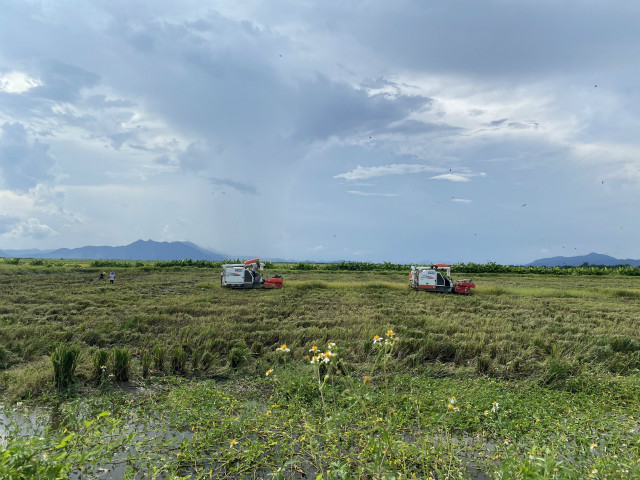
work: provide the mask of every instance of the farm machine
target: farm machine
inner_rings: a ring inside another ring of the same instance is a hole
[[[262,272],[265,263],[261,263],[259,258],[255,258],[239,264],[222,264],[221,286],[236,289],[246,289],[263,288],[270,289],[283,287],[283,279],[278,275],[268,278],[263,278]]]
[[[455,281],[450,277],[451,265],[447,264],[435,264],[430,266],[411,266],[410,281],[410,287],[415,290],[443,293],[470,294],[471,288],[475,288],[475,284],[468,280]]]

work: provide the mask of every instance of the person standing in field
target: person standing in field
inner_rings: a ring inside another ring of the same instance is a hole
[[[113,284],[116,276],[115,272],[111,271],[109,275],[110,284]]]

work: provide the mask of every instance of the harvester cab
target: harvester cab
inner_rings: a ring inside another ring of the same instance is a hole
[[[470,294],[471,288],[475,288],[475,284],[468,280],[454,281],[451,277],[451,265],[447,264],[435,264],[430,266],[411,266],[410,281],[410,287],[415,290],[420,290],[432,292],[445,293]]]
[[[283,285],[283,279],[278,275],[268,278],[263,278],[264,263],[261,263],[259,258],[247,260],[239,264],[222,264],[221,283],[222,287],[241,289],[264,288],[270,289],[275,288],[281,288]]]

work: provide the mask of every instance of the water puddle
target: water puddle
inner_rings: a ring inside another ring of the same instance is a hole
[[[153,458],[157,458],[156,466],[160,466],[166,453],[150,455],[158,446],[163,450],[190,440],[192,436],[190,431],[164,430],[160,421],[146,419],[141,422],[134,421],[136,415],[131,415],[129,420],[121,426],[121,438],[129,440],[119,447],[110,456],[109,461],[89,466],[84,465],[82,470],[76,469],[69,473],[69,480],[84,480],[88,479],[117,480],[124,478],[130,469],[139,473],[127,478],[140,479],[148,478],[147,469],[154,464]],[[7,447],[9,440],[39,438],[43,440],[48,431],[63,432],[71,425],[58,405],[52,408],[27,408],[21,402],[10,408],[0,405],[0,447]],[[83,414],[79,414],[81,420]]]

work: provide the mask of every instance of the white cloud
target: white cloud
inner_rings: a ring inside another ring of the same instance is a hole
[[[468,175],[457,174],[447,173],[449,174],[445,174],[434,176],[428,178],[435,180],[446,180],[454,182],[469,182],[470,180],[470,176]]]
[[[453,198],[452,200],[453,202],[464,203],[470,203],[473,202],[469,199],[459,198]]]
[[[15,224],[13,229],[5,235],[9,236],[7,237],[41,239],[53,236],[58,235],[56,231],[47,225],[42,223],[36,218],[30,218],[26,221]]]
[[[388,193],[366,192],[351,190],[350,190],[346,192],[354,195],[365,196],[376,196],[389,197],[393,197],[398,196],[398,194]]]
[[[35,87],[42,85],[43,84],[39,80],[19,71],[12,71],[5,74],[0,74],[0,90],[9,93],[23,93]]]
[[[471,178],[478,176],[485,176],[485,173],[446,173],[448,174],[436,175],[438,176],[428,177],[433,180],[446,180],[454,182],[467,182],[471,181]]]
[[[334,178],[343,178],[350,181],[355,180],[360,180],[383,176],[390,175],[394,175],[413,174],[429,172],[440,172],[445,170],[443,168],[417,164],[390,164],[381,166],[365,167],[359,165],[354,169],[348,172],[340,174],[334,176]]]

